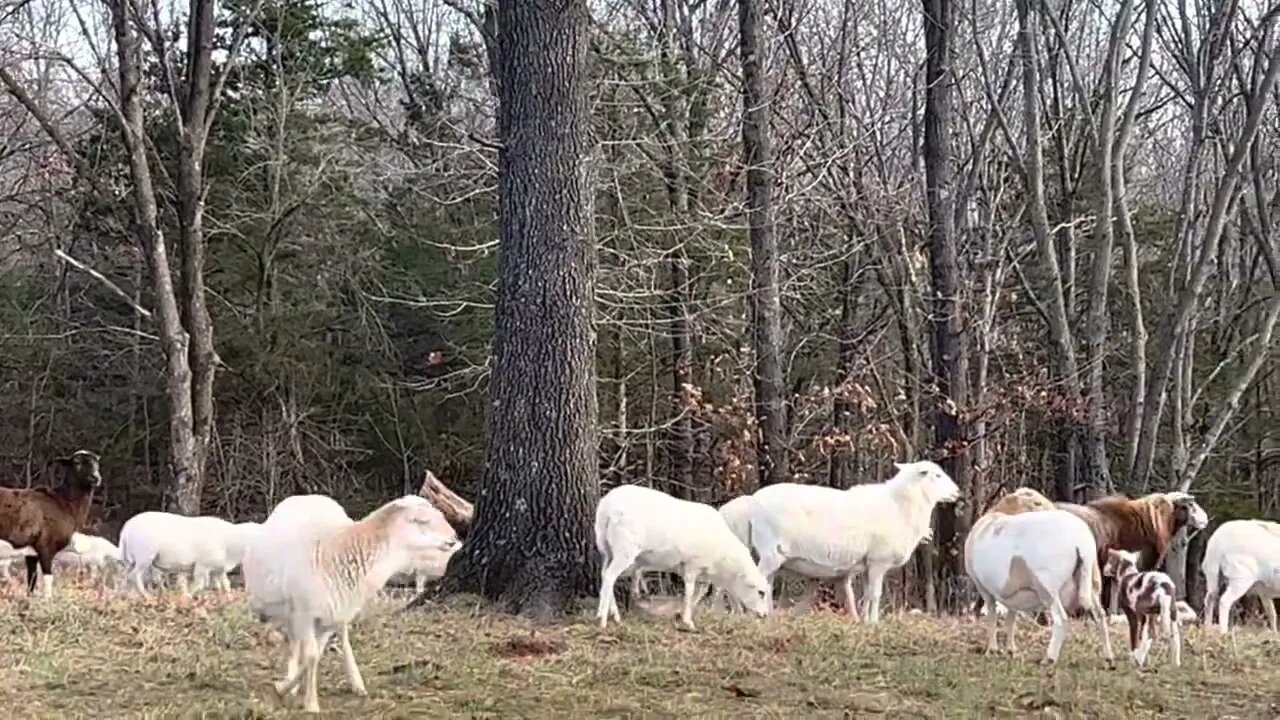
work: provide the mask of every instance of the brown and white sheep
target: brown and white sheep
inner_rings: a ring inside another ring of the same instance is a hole
[[[1144,667],[1151,645],[1150,628],[1152,616],[1159,618],[1162,635],[1170,642],[1172,664],[1176,667],[1181,664],[1181,635],[1176,604],[1176,586],[1167,574],[1157,571],[1140,571],[1137,566],[1138,553],[1113,549],[1108,551],[1108,559],[1103,571],[1116,579],[1120,607],[1128,623],[1132,657],[1138,667]]]
[[[42,589],[46,597],[52,594],[54,556],[69,545],[73,533],[86,524],[94,491],[102,482],[97,454],[80,449],[68,457],[57,459],[65,472],[63,481],[57,489],[41,488],[22,489],[0,488],[0,537],[16,548],[31,547],[36,555],[26,557],[27,583],[28,593],[34,592],[39,571],[43,573]]]

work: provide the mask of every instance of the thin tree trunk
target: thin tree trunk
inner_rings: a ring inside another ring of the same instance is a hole
[[[499,133],[503,144],[499,156],[500,248],[487,451],[472,524],[465,546],[452,558],[440,588],[443,592],[474,592],[500,603],[507,610],[542,619],[572,611],[578,598],[595,593],[598,562],[591,531],[598,490],[595,334],[593,330],[595,254],[590,232],[589,175],[582,164],[589,151],[586,82],[588,8],[584,0],[548,3],[525,0],[498,0]]]
[[[925,169],[931,282],[932,375],[937,394],[932,414],[933,442],[941,465],[955,481],[966,498],[972,495],[967,485],[968,449],[963,415],[968,405],[968,373],[960,276],[953,225],[953,165],[950,132],[952,76],[951,59],[955,14],[951,0],[923,0],[923,21],[926,50],[924,130],[923,154]],[[954,504],[938,510],[938,546],[947,562],[938,568],[940,587],[951,588],[952,580],[963,574],[962,558],[954,544],[961,541],[967,529]],[[949,606],[950,593],[941,599]]]
[[[686,498],[692,497],[695,483],[694,472],[695,441],[690,410],[686,405],[687,388],[693,385],[693,352],[690,323],[690,283],[684,229],[689,221],[689,182],[684,155],[687,151],[687,112],[683,74],[679,72],[675,35],[678,19],[674,0],[663,0],[662,52],[664,66],[668,73],[664,96],[667,142],[665,176],[673,227],[668,261],[671,285],[669,299],[672,381],[672,400],[675,417],[671,427],[672,436],[668,452],[673,494]]]
[[[194,432],[194,415],[188,333],[184,327],[170,268],[167,246],[159,225],[156,195],[147,153],[146,132],[140,85],[141,38],[131,28],[131,19],[135,11],[131,0],[114,0],[110,6],[117,53],[122,138],[128,157],[131,178],[134,232],[146,256],[154,292],[161,343],[166,360],[165,392],[169,407],[169,426],[170,484],[166,491],[169,506],[189,513],[178,499],[189,496],[188,488],[198,481],[200,470],[199,444]]]
[[[1024,165],[1032,232],[1044,275],[1047,320],[1050,339],[1054,378],[1059,385],[1064,404],[1056,423],[1060,446],[1059,451],[1056,494],[1063,500],[1074,500],[1076,469],[1078,416],[1081,401],[1074,344],[1071,333],[1058,254],[1051,236],[1045,200],[1043,151],[1040,137],[1039,70],[1036,52],[1035,29],[1028,0],[1017,0],[1018,28],[1018,51],[1021,57],[1022,75],[1023,123],[1026,143]]]
[[[190,515],[199,513],[205,470],[214,423],[213,390],[216,366],[212,322],[207,308],[204,278],[204,179],[203,164],[211,111],[212,54],[215,28],[214,0],[192,0],[190,4],[187,77],[180,111],[182,127],[178,158],[177,191],[183,324],[189,334],[188,361],[191,370],[192,420],[193,445],[189,473],[176,475],[172,501],[177,511]]]
[[[758,440],[757,451],[761,486],[787,481],[788,475],[785,381],[782,363],[782,337],[778,247],[773,212],[774,184],[770,126],[770,108],[765,90],[765,49],[761,0],[739,0],[740,49],[743,72],[743,115],[742,132],[745,164],[747,168],[747,215],[752,256],[751,301],[755,356],[754,385]]]

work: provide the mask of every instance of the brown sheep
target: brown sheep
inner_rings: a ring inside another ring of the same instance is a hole
[[[1176,534],[1186,526],[1189,533],[1205,528],[1208,521],[1207,515],[1190,494],[1182,492],[1151,493],[1136,500],[1121,496],[1108,496],[1083,505],[1060,502],[1056,506],[1080,517],[1090,528],[1097,543],[1100,565],[1105,566],[1108,559],[1108,550],[1115,549],[1139,553],[1140,560],[1136,563],[1138,571],[1158,569],[1163,565]],[[1117,593],[1111,592],[1110,612],[1115,613],[1118,599]],[[1105,584],[1112,586],[1112,582],[1108,579]]]
[[[80,449],[69,457],[57,459],[65,470],[64,480],[57,489],[41,488],[24,489],[0,488],[0,539],[6,540],[16,548],[31,547],[37,555],[26,559],[28,593],[34,593],[38,568],[43,574],[43,591],[46,598],[52,594],[53,557],[69,544],[72,534],[82,527],[87,520],[94,490],[101,484],[98,455]]]

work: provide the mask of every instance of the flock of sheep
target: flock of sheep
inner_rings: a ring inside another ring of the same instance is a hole
[[[101,483],[95,454],[80,451],[64,461],[68,478],[57,489],[0,490],[0,569],[21,557],[27,565],[29,593],[35,590],[37,571],[43,573],[45,595],[52,592],[54,567],[84,566],[107,583],[111,567],[119,567],[117,586],[141,592],[173,575],[184,593],[231,586],[228,573],[240,566],[249,606],[259,619],[283,631],[289,647],[285,677],[274,687],[283,697],[303,690],[305,711],[318,712],[317,663],[330,638],[337,636],[351,689],[362,696],[366,690],[349,641],[349,626],[367,602],[399,573],[415,573],[419,584],[439,575],[460,546],[457,533],[431,501],[416,495],[397,498],[356,521],[333,499],[319,495],[290,496],[278,503],[264,522],[234,524],[218,518],[143,512],[124,523],[118,545],[74,531],[76,517],[83,521],[92,489]],[[898,465],[890,480],[843,490],[791,483],[773,485],[715,508],[636,485],[616,487],[602,498],[596,510],[595,539],[602,561],[597,619],[602,629],[619,614],[614,585],[629,574],[633,593],[642,592],[645,571],[678,573],[684,582],[683,624],[693,630],[693,609],[711,587],[728,609],[766,616],[773,610],[773,581],[779,574],[838,581],[848,614],[877,623],[885,573],[906,563],[918,545],[931,540],[930,521],[935,506],[960,499],[957,485],[939,465],[926,461]],[[1151,647],[1150,622],[1170,640],[1172,663],[1180,664],[1179,608],[1173,582],[1164,573],[1141,568],[1159,566],[1176,538],[1207,527],[1208,517],[1188,493],[1158,493],[1135,499],[1114,496],[1083,505],[1053,503],[1032,489],[1021,488],[1001,498],[974,524],[965,541],[965,568],[983,600],[990,625],[989,651],[998,651],[998,626],[1003,616],[1010,651],[1017,615],[1045,611],[1053,623],[1045,663],[1057,662],[1072,612],[1087,612],[1101,627],[1106,658],[1113,658],[1101,597],[1104,574],[1114,581],[1113,605],[1125,611],[1134,662],[1143,666]],[[1202,567],[1209,582],[1204,618],[1217,606],[1219,627],[1225,632],[1232,605],[1249,591],[1263,598],[1273,632],[1277,622],[1270,598],[1280,595],[1280,524],[1249,520],[1224,523],[1209,541]],[[857,603],[852,580],[865,575],[862,603]]]
[[[959,500],[959,487],[937,464],[927,461],[895,465],[897,474],[886,482],[840,489],[790,483],[771,485],[715,509],[639,486],[621,486],[604,495],[596,512],[595,535],[603,563],[597,618],[601,629],[620,617],[613,590],[618,579],[631,574],[633,595],[641,592],[646,570],[679,573],[685,586],[681,622],[693,630],[693,609],[711,586],[730,608],[768,615],[773,605],[773,580],[778,573],[839,582],[848,614],[877,623],[885,573],[906,563],[917,546],[931,540],[931,516],[936,505]],[[1208,527],[1208,515],[1186,492],[1155,493],[1139,498],[1112,496],[1086,504],[1054,503],[1030,488],[1020,488],[998,499],[967,533],[964,554],[966,572],[981,598],[989,621],[988,652],[999,652],[999,619],[1004,618],[1007,649],[1013,651],[1017,616],[1047,612],[1053,628],[1044,663],[1056,663],[1065,642],[1070,615],[1085,612],[1100,626],[1106,660],[1113,660],[1109,629],[1118,608],[1128,626],[1132,658],[1139,667],[1146,664],[1153,628],[1169,639],[1171,663],[1181,665],[1180,624],[1195,618],[1188,604],[1177,600],[1175,583],[1165,572],[1144,569],[1162,566],[1174,543]],[[1206,578],[1205,623],[1217,609],[1217,626],[1226,633],[1232,606],[1250,591],[1261,599],[1272,630],[1277,631],[1273,598],[1280,596],[1280,524],[1259,520],[1225,522],[1210,538],[1201,568]],[[1114,584],[1110,617],[1102,604],[1103,575]],[[858,574],[865,577],[861,606],[856,599],[852,581]]]

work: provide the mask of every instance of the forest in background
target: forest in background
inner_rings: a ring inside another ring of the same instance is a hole
[[[590,3],[588,83],[600,482],[647,482],[680,496],[715,503],[754,489],[768,473],[838,487],[887,478],[895,460],[942,460],[967,496],[941,537],[943,549],[994,494],[1027,484],[1062,499],[1189,487],[1217,519],[1278,515],[1280,381],[1274,330],[1280,311],[1277,7],[1229,1],[929,0],[908,8],[881,0],[756,0],[762,49],[758,79],[768,163],[745,163],[739,4],[722,0],[602,0]],[[52,458],[83,446],[102,454],[108,526],[157,506],[256,520],[287,494],[321,491],[357,508],[417,487],[425,467],[468,496],[482,470],[497,271],[496,16],[492,5],[464,0],[192,0],[187,7],[140,1],[9,0],[0,18],[0,476],[7,485],[47,483]],[[773,275],[778,312],[753,311],[752,289]],[[770,222],[748,223],[768,195]]]

